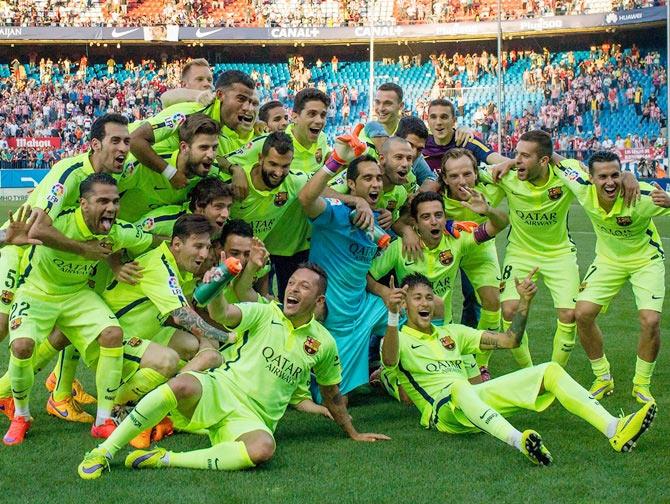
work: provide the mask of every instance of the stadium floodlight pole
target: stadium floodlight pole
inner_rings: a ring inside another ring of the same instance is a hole
[[[369,104],[368,119],[372,121],[373,111],[374,81],[374,16],[371,8],[372,4],[372,0],[368,0],[367,4],[368,12],[368,18],[370,29],[369,56]]]
[[[498,121],[498,125],[497,140],[498,146],[497,150],[499,154],[502,153],[502,128],[504,123],[503,118],[502,100],[503,88],[502,61],[502,33],[501,10],[501,0],[497,0],[497,7],[498,11],[497,16],[497,67],[498,89],[497,95]]]

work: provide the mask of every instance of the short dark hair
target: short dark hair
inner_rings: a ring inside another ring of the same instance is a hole
[[[301,269],[307,269],[312,271],[319,276],[319,294],[325,294],[327,289],[328,281],[328,276],[325,270],[321,267],[315,263],[311,262],[304,262],[299,264],[296,270]]]
[[[290,136],[284,132],[279,131],[268,134],[263,144],[261,153],[263,157],[267,156],[270,150],[274,148],[280,155],[283,155],[294,151],[294,148],[292,140]]]
[[[551,157],[553,153],[553,143],[550,135],[546,131],[540,130],[531,130],[521,135],[519,139],[525,141],[533,143],[537,145],[538,153],[540,157]]]
[[[242,219],[231,219],[233,220],[228,220],[221,230],[221,234],[218,240],[219,244],[223,247],[228,236],[235,235],[244,237],[253,238],[253,229],[251,225]]]
[[[601,162],[617,162],[621,169],[621,161],[619,156],[615,152],[609,151],[597,151],[588,159],[588,165],[589,173],[593,176],[594,167],[594,163]]]
[[[180,141],[183,141],[190,145],[198,134],[210,135],[219,135],[221,129],[219,123],[203,113],[196,113],[188,116],[179,127],[178,131]]]
[[[294,101],[293,110],[294,113],[300,114],[308,102],[313,101],[321,101],[327,108],[330,104],[331,100],[325,93],[315,88],[305,88],[296,94]]]
[[[248,88],[254,90],[256,85],[249,75],[244,72],[237,70],[229,70],[220,74],[215,83],[215,89],[223,89],[238,83],[243,85]]]
[[[123,115],[114,113],[107,113],[96,119],[92,124],[89,136],[90,140],[96,139],[102,141],[105,136],[105,126],[109,123],[118,124],[126,126],[129,124],[128,118]]]
[[[433,100],[429,103],[427,111],[428,110],[429,112],[431,108],[435,106],[441,106],[446,107],[450,109],[453,117],[456,117],[456,111],[454,105],[451,101],[448,100],[443,98],[438,99]]]
[[[200,234],[206,234],[211,235],[213,228],[212,224],[209,221],[204,215],[196,214],[184,214],[177,219],[174,226],[172,236],[172,240],[177,237],[184,241],[186,241],[190,236]]]
[[[413,134],[422,139],[427,139],[429,135],[428,129],[422,120],[415,116],[407,116],[400,119],[395,135],[402,138],[407,138],[408,134]]]
[[[355,181],[358,177],[359,173],[359,165],[364,162],[372,162],[379,165],[378,160],[369,154],[365,154],[358,157],[351,161],[347,169],[347,180]]]
[[[402,103],[404,95],[402,87],[397,84],[391,82],[387,82],[380,85],[377,89],[377,91],[391,91],[395,92],[398,97],[400,103],[401,101]]]
[[[412,200],[410,206],[410,214],[412,218],[416,219],[418,215],[418,208],[419,204],[432,201],[438,201],[442,207],[443,211],[445,210],[443,197],[439,194],[435,192],[431,191],[417,193]]]
[[[90,192],[92,192],[95,184],[109,185],[113,186],[117,186],[117,181],[110,174],[103,172],[95,173],[88,176],[80,183],[79,188],[80,198],[86,198]]]
[[[403,278],[400,287],[408,286],[408,290],[418,285],[424,285],[428,287],[433,291],[433,285],[431,281],[427,277],[422,274],[418,273],[413,273]]]
[[[191,190],[189,194],[189,208],[192,213],[198,208],[204,208],[215,200],[224,197],[233,197],[233,191],[231,185],[224,183],[219,177],[205,177],[196,184]]]
[[[273,100],[262,105],[259,110],[258,116],[260,121],[267,122],[269,119],[269,113],[271,109],[282,107],[280,108],[284,108],[283,104],[279,101]]]

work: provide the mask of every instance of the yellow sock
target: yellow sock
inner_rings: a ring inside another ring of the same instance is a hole
[[[600,403],[591,396],[589,392],[576,382],[559,364],[551,362],[547,366],[544,375],[544,388],[553,394],[556,398],[568,411],[585,420],[605,435],[607,436],[609,432],[609,428],[617,419],[604,409]]]
[[[601,358],[590,360],[591,365],[594,375],[598,378],[608,379],[611,378],[610,365],[604,353]]]
[[[209,448],[185,452],[169,452],[166,454],[167,466],[196,469],[225,470],[238,470],[250,468],[255,466],[249,456],[244,443],[240,441],[235,442],[225,442],[217,444]]]
[[[645,361],[638,356],[636,359],[635,374],[633,380],[633,384],[642,386],[649,387],[656,363],[657,362],[649,362]]]
[[[522,368],[531,367],[533,364],[531,355],[529,349],[528,334],[524,331],[522,338],[521,343],[519,347],[511,350],[511,352],[518,365]],[[502,331],[504,332],[508,330],[511,325],[511,321],[507,321],[502,318]]]
[[[96,382],[98,403],[97,408],[96,425],[102,424],[106,419],[111,417],[112,410],[120,384],[122,371],[123,359],[123,347],[100,347],[99,353],[99,357],[96,370]]]
[[[574,323],[569,324],[563,323],[557,319],[557,325],[553,341],[552,361],[556,362],[564,367],[566,366],[572,351],[575,345],[576,329],[576,324]]]
[[[76,372],[80,357],[79,353],[73,345],[68,345],[59,355],[59,359],[54,371],[56,378],[56,385],[53,394],[55,400],[60,401],[72,396],[72,388]]]
[[[37,347],[33,355],[33,365],[34,373],[36,374],[44,368],[58,353],[58,352],[48,340],[49,339],[44,339]]]
[[[122,405],[131,402],[136,402],[148,393],[164,383],[169,379],[152,368],[140,368],[125,382],[120,387],[114,403]]]
[[[27,418],[31,417],[29,407],[30,393],[34,383],[33,360],[33,355],[26,359],[20,359],[10,353],[9,366],[8,372],[10,377],[12,393],[14,399],[15,409],[15,416],[22,416]]]
[[[495,332],[499,332],[500,328],[501,310],[494,311],[490,311],[482,308],[477,329],[482,330],[487,330]],[[476,355],[477,363],[479,367],[488,366],[492,350],[488,350]]]
[[[110,437],[99,446],[108,450],[113,456],[120,450],[141,432],[156,425],[171,411],[177,407],[177,401],[173,392],[167,384],[164,384],[155,389],[145,396],[123,421],[119,424]]]

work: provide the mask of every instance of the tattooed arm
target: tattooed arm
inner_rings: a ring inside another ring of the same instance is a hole
[[[199,340],[204,337],[208,337],[220,342],[225,343],[234,341],[234,337],[228,333],[209,324],[201,317],[189,306],[185,306],[172,311],[170,315],[174,325],[191,333]]]
[[[324,399],[324,404],[331,414],[334,420],[351,439],[358,441],[373,442],[379,440],[389,440],[390,438],[382,434],[368,433],[359,433],[354,427],[352,423],[351,418],[347,410],[345,397],[340,393],[338,385],[320,386],[321,393]]]
[[[538,269],[536,266],[522,282],[516,278],[514,279],[518,293],[520,294],[520,300],[510,327],[505,333],[499,333],[488,331],[483,331],[480,341],[480,350],[504,349],[517,348],[520,344],[526,325],[531,301],[537,291],[537,287],[532,280]]]

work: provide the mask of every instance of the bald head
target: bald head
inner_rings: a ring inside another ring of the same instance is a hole
[[[388,157],[399,150],[411,149],[411,146],[407,140],[403,138],[396,136],[390,136],[383,144],[380,153],[386,157]]]

